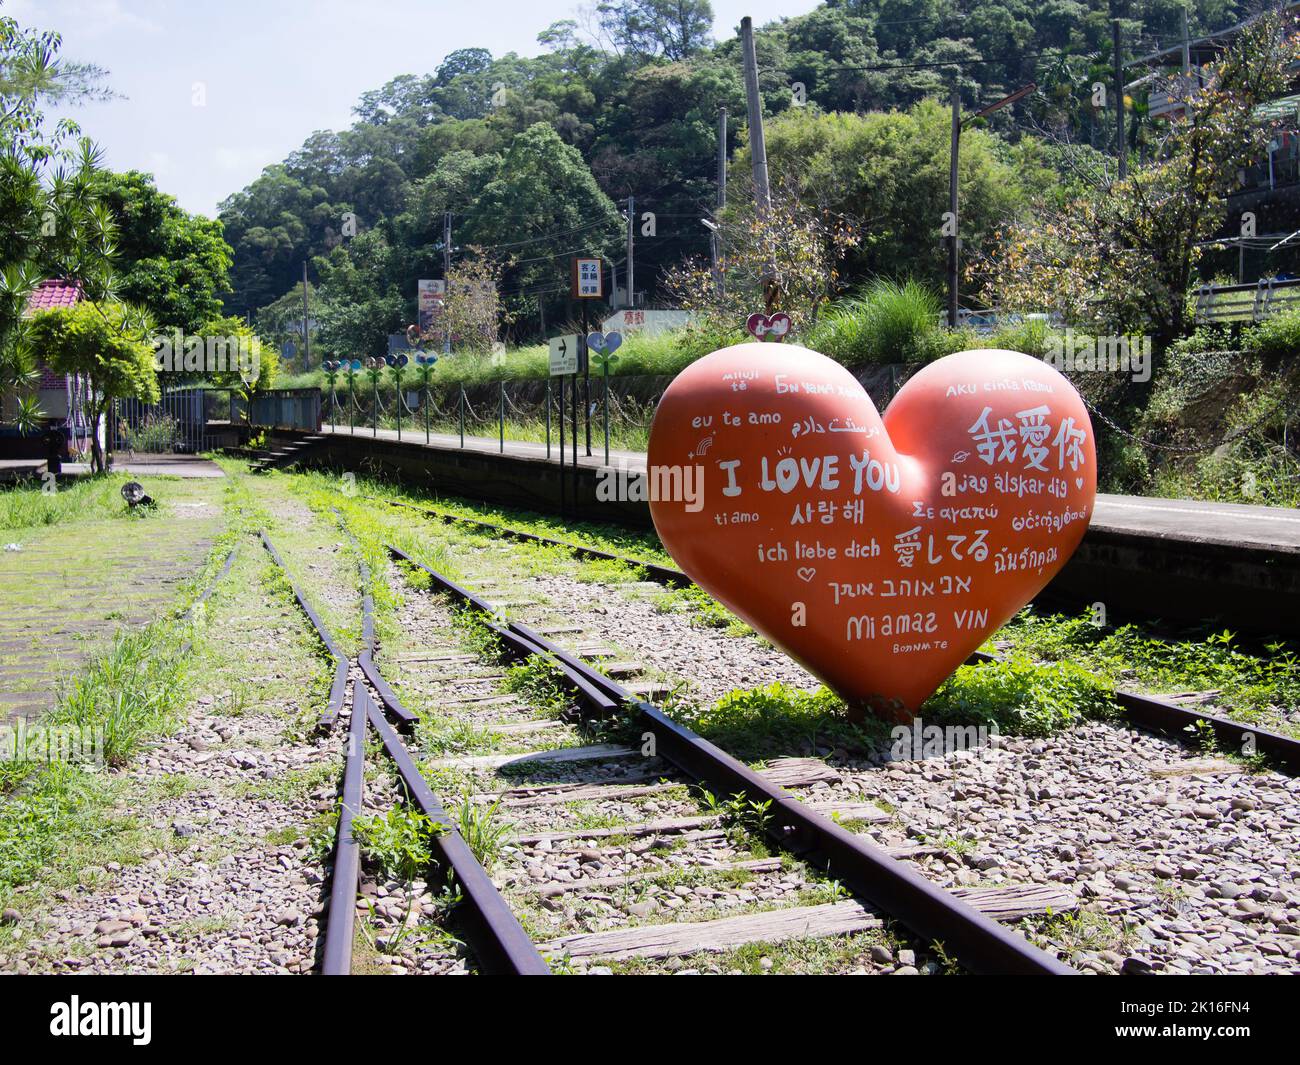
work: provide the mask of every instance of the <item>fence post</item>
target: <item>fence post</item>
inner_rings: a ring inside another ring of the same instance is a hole
[[[465,392],[463,382],[459,387],[459,424],[460,446],[463,450],[464,445],[465,432]]]
[[[609,373],[607,356],[603,366],[603,403],[604,425],[604,462],[607,467],[610,462],[610,431],[609,408],[609,390],[608,379]]]
[[[504,425],[505,399],[504,380],[499,380],[499,436],[500,442],[499,449],[501,453],[504,453]]]
[[[430,444],[430,430],[429,419],[430,397],[427,382],[427,373],[423,397],[424,405],[424,417],[426,433],[426,445]]]
[[[548,376],[546,383],[545,416],[546,441],[547,455],[548,461],[551,457],[551,409],[552,399],[551,378]]]
[[[378,383],[377,378],[373,381],[373,401],[374,403],[372,425],[372,437],[377,439],[377,431],[379,411],[379,402]]]

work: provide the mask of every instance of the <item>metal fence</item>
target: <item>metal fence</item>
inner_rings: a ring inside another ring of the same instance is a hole
[[[1204,285],[1196,288],[1195,318],[1207,322],[1260,321],[1272,315],[1300,308],[1300,279],[1279,280],[1272,278],[1264,278],[1253,284],[1225,285]]]
[[[313,432],[319,431],[321,427],[321,392],[317,389],[277,389],[256,393],[252,398],[252,410],[249,418],[247,405],[242,397],[233,394],[231,401],[231,420],[237,422],[248,422],[260,428],[292,429]]]
[[[185,388],[164,392],[157,404],[134,399],[120,399],[116,403],[107,435],[110,449],[152,453],[197,453],[208,449],[209,443],[206,429],[205,390],[201,388]]]

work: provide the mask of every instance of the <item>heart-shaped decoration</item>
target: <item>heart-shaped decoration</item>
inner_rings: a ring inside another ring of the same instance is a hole
[[[773,339],[780,341],[790,330],[792,323],[791,318],[786,313],[779,312],[770,316],[759,313],[751,314],[746,322],[746,329],[753,336],[760,340]]]
[[[621,346],[622,340],[621,334],[615,330],[605,334],[598,332],[590,332],[587,337],[587,345],[590,350],[607,356],[611,354]]]
[[[661,539],[674,558],[697,583],[841,694],[856,709],[906,723],[951,672],[1052,579],[1080,542],[1092,513],[1096,487],[1095,441],[1085,405],[1071,384],[1047,363],[1015,351],[977,350],[953,354],[922,369],[896,394],[883,419],[857,380],[840,364],[802,347],[745,343],[714,352],[680,372],[659,402],[649,443],[652,516]]]

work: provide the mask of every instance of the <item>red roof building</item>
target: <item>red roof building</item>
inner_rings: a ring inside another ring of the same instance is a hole
[[[25,315],[30,316],[40,311],[71,307],[78,303],[83,295],[80,283],[57,279],[41,281],[29,296]]]

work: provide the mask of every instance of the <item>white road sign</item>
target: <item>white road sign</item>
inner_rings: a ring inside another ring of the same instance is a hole
[[[578,373],[579,353],[578,335],[566,335],[549,339],[549,368],[551,376],[574,374]]]
[[[690,312],[673,310],[652,310],[624,309],[616,312],[604,321],[602,327],[605,332],[617,331],[624,334],[639,332],[654,334],[683,327],[691,321]]]

